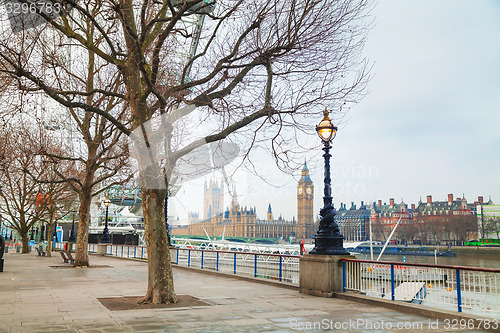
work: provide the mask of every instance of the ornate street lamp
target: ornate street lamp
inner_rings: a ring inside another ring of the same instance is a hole
[[[104,204],[106,208],[105,217],[105,227],[103,231],[103,235],[101,239],[101,243],[111,243],[110,238],[108,226],[108,209],[111,202],[108,197],[106,200],[102,203]]]
[[[330,156],[331,142],[335,137],[338,129],[328,117],[329,113],[325,108],[324,114],[324,118],[316,128],[317,133],[322,140],[324,145],[323,151],[325,152],[323,156],[325,160],[324,183],[324,195],[323,199],[324,205],[320,212],[321,219],[319,225],[319,229],[315,237],[315,247],[309,253],[313,254],[332,255],[350,255],[343,247],[343,237],[340,233],[339,227],[334,220],[336,213],[332,203],[330,169]]]
[[[53,235],[52,235],[54,246],[55,248],[55,244],[57,241],[57,221],[54,225]]]
[[[167,237],[168,245],[171,246],[171,239],[169,231],[170,227],[169,228],[168,217],[168,198],[170,194],[170,190],[167,190],[167,193],[165,197],[164,204],[165,223],[166,227]]]
[[[75,216],[75,211],[72,211],[73,215],[72,226],[69,239],[68,238],[68,242],[73,243],[77,242],[76,241],[75,233],[74,232]]]
[[[2,244],[2,242],[5,246],[5,237],[3,236],[2,229],[3,217],[1,213],[0,215],[0,244]],[[0,255],[0,261],[3,255],[3,252],[1,252]],[[7,230],[4,231],[7,233]],[[1,250],[3,250],[2,248]]]
[[[43,223],[43,221],[41,225],[40,236],[40,242],[42,242],[42,244],[45,240],[44,235],[45,231],[45,227]]]

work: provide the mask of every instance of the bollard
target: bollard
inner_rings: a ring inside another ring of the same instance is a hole
[[[16,253],[20,253],[21,251],[21,246],[17,245],[16,248]]]

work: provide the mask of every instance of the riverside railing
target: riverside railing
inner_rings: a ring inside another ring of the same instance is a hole
[[[417,264],[350,259],[342,259],[343,265],[343,290],[359,292],[368,296],[378,297],[395,301],[403,301],[435,307],[495,317],[500,317],[500,269],[477,268],[460,266]]]
[[[300,249],[299,245],[285,244],[268,244],[248,243],[224,241],[208,240],[181,238],[172,237],[172,241],[175,245],[176,248],[187,249],[215,250],[224,251],[242,252],[263,253],[283,254],[290,255],[297,255],[300,253]]]
[[[105,250],[105,254],[108,255],[124,258],[134,259],[138,259],[147,260],[147,251],[146,247],[142,246],[128,245],[119,245],[107,244]],[[97,253],[97,249],[98,245],[96,244],[88,244],[88,253]]]
[[[294,284],[298,284],[299,278],[299,260],[300,256],[265,253],[242,252],[210,250],[192,249],[170,248],[171,263],[181,266],[217,271],[222,273],[259,278],[270,279]],[[147,251],[145,247],[128,245],[114,245],[110,244],[106,246],[105,254],[118,257],[136,259],[147,259]],[[88,244],[88,253],[97,253],[98,244]]]
[[[129,245],[120,245],[106,244],[105,254],[119,257],[133,259],[140,259],[147,260],[147,252],[146,247],[141,246]],[[97,253],[98,244],[88,244],[88,253]],[[65,249],[65,243],[60,242],[55,244],[55,249],[61,250]]]
[[[206,269],[225,273],[252,277],[257,278],[262,278],[298,284],[299,272],[299,260],[300,256],[264,253],[241,252],[193,249],[187,249],[173,248],[171,251],[171,258],[172,262],[180,266],[192,267],[202,269]]]

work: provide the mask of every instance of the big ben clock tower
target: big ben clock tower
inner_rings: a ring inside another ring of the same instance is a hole
[[[311,238],[315,232],[314,227],[313,198],[314,198],[314,187],[311,179],[309,175],[309,171],[305,162],[302,170],[302,174],[297,186],[297,204],[298,208],[297,229],[296,236],[299,238]]]

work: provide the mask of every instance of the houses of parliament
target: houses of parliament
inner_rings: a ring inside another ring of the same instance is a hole
[[[234,237],[257,238],[281,238],[286,239],[290,237],[303,238],[311,238],[316,232],[317,225],[315,225],[313,207],[314,187],[305,163],[297,187],[297,218],[287,222],[281,216],[275,220],[270,203],[268,208],[267,215],[265,220],[258,219],[255,208],[242,207],[238,204],[235,193],[232,199],[231,205],[226,211],[222,211],[224,190],[222,182],[219,184],[212,180],[204,185],[204,206],[203,219],[199,221],[193,221],[186,226],[181,226],[171,230],[172,235],[201,235]]]

